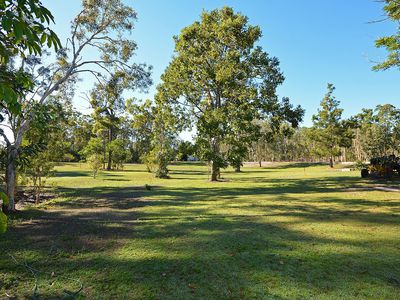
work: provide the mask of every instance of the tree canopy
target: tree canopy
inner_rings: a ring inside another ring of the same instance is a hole
[[[279,62],[277,58],[271,57],[260,47],[256,45],[261,36],[261,31],[259,27],[248,24],[248,18],[239,13],[235,13],[231,7],[224,8],[202,13],[201,20],[196,22],[182,30],[179,36],[175,36],[175,55],[162,76],[162,83],[158,88],[158,97],[174,108],[177,113],[183,115],[183,120],[195,120],[189,124],[197,128],[197,143],[200,156],[212,164],[212,180],[217,180],[219,175],[219,169],[228,166],[228,151],[222,151],[222,144],[232,144],[232,136],[242,139],[255,139],[260,127],[253,120],[271,118],[292,117],[293,123],[298,123],[302,116],[303,112],[300,106],[293,110],[285,99],[281,104],[276,94],[276,87],[283,82],[284,78],[279,68]]]

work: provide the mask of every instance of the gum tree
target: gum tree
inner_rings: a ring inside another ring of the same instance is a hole
[[[150,70],[146,65],[133,63],[131,60],[136,48],[135,42],[129,39],[128,34],[133,30],[133,24],[136,19],[136,12],[119,0],[83,0],[82,9],[72,22],[71,27],[71,34],[63,48],[58,51],[56,62],[45,67],[39,59],[31,63],[28,70],[35,79],[35,88],[30,92],[18,97],[24,112],[17,116],[9,112],[9,126],[12,132],[12,138],[5,137],[8,156],[7,171],[7,193],[10,199],[9,209],[14,210],[14,197],[16,181],[16,161],[18,157],[23,137],[29,128],[32,117],[32,103],[44,104],[54,93],[72,93],[66,88],[70,84],[74,84],[80,74],[85,73],[92,74],[99,83],[106,81],[107,76],[117,72],[124,73],[130,89],[145,88],[150,84]]]

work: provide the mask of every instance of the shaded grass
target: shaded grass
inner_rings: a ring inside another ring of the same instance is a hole
[[[41,299],[52,299],[64,296],[64,289],[77,290],[82,282],[83,289],[79,297],[90,299],[397,299],[400,291],[400,243],[399,239],[400,193],[374,190],[375,182],[360,180],[358,172],[338,172],[321,165],[280,165],[261,168],[246,168],[239,174],[229,171],[222,174],[229,181],[208,183],[207,166],[187,163],[171,166],[171,180],[154,179],[141,165],[127,165],[124,171],[102,173],[98,179],[92,179],[84,165],[70,164],[58,167],[60,176],[52,179],[58,198],[16,215],[12,228],[0,240],[0,250],[7,255],[0,256],[0,297],[4,297],[5,293],[20,298],[31,296],[35,280],[23,263],[35,269]],[[7,254],[11,254],[21,263],[16,265]],[[150,190],[145,189],[145,184],[150,185]]]

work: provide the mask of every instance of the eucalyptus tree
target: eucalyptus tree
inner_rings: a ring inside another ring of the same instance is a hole
[[[164,94],[162,98],[175,110],[184,111],[197,127],[197,138],[196,142],[201,158],[211,162],[211,181],[217,181],[221,170],[229,164],[227,147],[221,150],[222,145],[230,144],[234,135],[240,138],[248,136],[259,131],[259,127],[253,120],[258,119],[262,120],[277,114],[281,105],[276,94],[276,88],[285,80],[279,68],[279,62],[277,58],[271,57],[260,47],[255,45],[262,35],[259,26],[248,25],[248,18],[239,13],[235,13],[231,7],[224,8],[202,13],[201,20],[196,22],[182,30],[179,36],[175,37],[175,55],[162,76],[162,83],[160,87]]]
[[[117,72],[111,76],[106,83],[98,83],[92,91],[90,98],[90,103],[93,109],[93,117],[95,121],[95,128],[104,139],[105,161],[107,160],[107,170],[111,170],[113,162],[113,147],[110,146],[117,137],[119,126],[122,120],[122,116],[125,111],[125,100],[122,94],[126,86],[129,87],[130,81],[130,77],[126,78],[124,73]]]
[[[43,62],[39,59],[33,60],[27,70],[35,79],[35,87],[31,92],[19,97],[19,101],[23,109],[23,114],[16,116],[8,111],[9,121],[12,132],[12,138],[3,135],[6,142],[9,158],[7,168],[7,193],[10,199],[10,209],[14,209],[15,177],[16,179],[15,164],[23,137],[28,129],[33,117],[32,103],[44,104],[52,94],[62,92],[66,93],[72,91],[67,89],[69,83],[74,84],[81,73],[90,73],[100,82],[105,83],[108,77],[116,72],[123,73],[130,89],[145,89],[151,82],[150,77],[150,68],[143,64],[133,63],[131,59],[134,54],[136,47],[135,42],[129,39],[127,35],[132,31],[134,22],[136,18],[136,12],[120,0],[83,0],[82,9],[72,22],[71,27],[71,34],[66,43],[58,52],[56,62],[47,66],[39,65]],[[26,60],[22,60],[23,65]]]
[[[333,158],[341,153],[340,147],[349,147],[351,144],[351,140],[353,136],[351,129],[348,122],[342,120],[343,109],[339,108],[340,102],[333,94],[335,87],[330,82],[327,86],[328,91],[320,103],[321,106],[316,115],[313,115],[313,130],[312,135],[318,143],[318,147],[315,149],[316,153],[323,157],[329,157],[329,163],[331,168],[333,168]]]
[[[142,162],[145,162],[146,156],[151,150],[151,144],[153,133],[154,118],[155,108],[153,103],[148,99],[140,103],[134,98],[127,99],[127,110],[130,116],[130,125],[132,129],[132,138],[133,136],[135,150],[139,157]]]

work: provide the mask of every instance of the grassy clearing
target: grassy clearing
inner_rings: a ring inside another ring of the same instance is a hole
[[[58,176],[51,180],[58,197],[36,208],[25,211],[16,216],[12,227],[0,240],[0,298],[9,295],[18,298],[31,297],[35,281],[40,299],[60,298],[67,295],[63,290],[76,291],[83,286],[78,298],[86,299],[398,299],[400,293],[400,193],[372,189],[375,183],[361,180],[358,172],[341,172],[322,166],[305,166],[301,164],[282,164],[261,168],[247,168],[241,173],[225,172],[225,182],[211,183],[207,181],[207,167],[194,164],[182,164],[172,167],[171,180],[157,180],[147,173],[142,165],[129,165],[121,172],[103,172],[98,179],[92,179],[84,165],[69,164],[58,167]],[[144,188],[145,184],[151,185],[150,191]],[[9,255],[13,255],[18,265]]]

